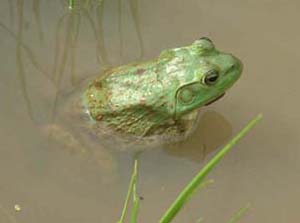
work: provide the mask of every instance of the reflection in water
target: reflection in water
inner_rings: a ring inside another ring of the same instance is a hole
[[[71,44],[71,41],[75,39],[70,39],[72,31],[74,32],[73,27],[74,29],[74,22],[75,24],[74,17],[73,18],[74,13],[72,12],[73,13],[67,15],[66,17],[62,16],[61,20],[59,20],[57,27],[57,34],[58,34],[61,27],[65,18],[66,18],[66,22],[67,24],[64,30],[65,30],[65,39],[64,44],[62,44],[63,49],[62,50],[62,54],[60,63],[58,62],[60,57],[60,46],[56,48],[59,51],[55,52],[55,62],[53,75],[53,79],[57,88],[58,92],[59,91],[62,78],[65,73],[65,70],[68,57]],[[56,38],[57,42],[60,39]]]
[[[40,7],[40,0],[33,0],[33,12],[36,24],[38,34],[40,42],[42,42],[44,38],[44,36],[41,22]]]
[[[82,18],[85,18],[88,22],[93,33],[95,38],[96,48],[95,46],[98,62],[103,64],[101,65],[105,67],[108,60],[106,57],[106,50],[102,40],[102,38],[98,37],[104,35],[96,31],[96,25],[95,27],[94,17],[92,17],[90,12],[85,8],[78,10],[72,10],[67,14],[62,16],[59,20],[57,25],[56,34],[56,40],[55,55],[53,69],[53,73],[55,82],[59,90],[63,75],[65,75],[66,67],[68,61],[70,56],[70,73],[71,71],[70,79],[73,86],[77,84],[78,80],[76,73],[76,64],[78,64],[78,61],[76,61],[77,52],[76,51],[78,42],[78,38],[80,31],[80,26]],[[65,30],[65,39],[63,43],[60,43],[59,35],[61,30]],[[62,59],[59,65],[59,59]],[[62,45],[63,49],[60,51]],[[102,21],[99,22],[102,23]],[[105,59],[102,58],[105,57]]]
[[[57,90],[56,96],[53,104],[52,121],[54,121],[57,108],[58,96],[59,92],[63,89],[62,84],[63,76],[66,75],[66,68],[68,60],[70,61],[70,81],[72,86],[77,86],[79,81],[80,81],[76,72],[76,65],[78,64],[76,60],[77,52],[76,52],[80,30],[80,26],[82,18],[86,18],[94,34],[96,45],[96,54],[101,56],[102,54],[98,52],[105,52],[104,55],[106,55],[106,52],[104,44],[99,43],[99,39],[104,39],[97,36],[102,36],[102,33],[97,32],[96,29],[94,20],[89,11],[88,8],[82,8],[76,5],[75,9],[70,11],[68,14],[62,16],[59,20],[57,25],[56,34],[56,42],[54,63],[53,70],[53,77]],[[61,45],[59,35],[61,29],[65,30],[64,37],[64,41]],[[106,62],[109,60],[100,58],[101,62]],[[99,58],[97,55],[98,63],[100,63]],[[63,48],[62,51],[60,50],[62,45]],[[103,63],[102,66],[106,66]],[[100,46],[102,47],[100,50]]]
[[[76,51],[78,42],[78,38],[80,30],[81,19],[85,18],[94,34],[96,46],[95,48],[98,61],[104,67],[110,66],[110,65],[104,42],[103,19],[103,15],[104,1],[92,1],[88,0],[84,1],[75,1],[79,4],[75,5],[75,10],[69,11],[58,20],[56,31],[56,40],[53,67],[50,75],[47,68],[47,67],[42,66],[35,53],[32,48],[23,41],[23,28],[24,19],[23,12],[24,0],[17,0],[18,28],[17,36],[4,24],[0,23],[0,27],[7,31],[12,37],[16,39],[17,45],[16,58],[19,71],[18,72],[22,84],[23,94],[31,117],[32,115],[32,110],[27,88],[26,77],[23,65],[23,57],[22,48],[25,52],[27,57],[35,68],[49,79],[59,92],[61,87],[61,82],[66,73],[68,61],[70,64],[70,81],[73,86],[77,84],[81,80],[77,78],[76,68],[76,64],[78,64]],[[34,18],[38,32],[39,39],[41,42],[44,38],[43,30],[41,21],[40,4],[40,0],[32,0]],[[130,6],[134,24],[140,45],[141,55],[142,56],[143,48],[138,18],[137,1],[131,1]],[[13,1],[9,1],[9,5],[11,18],[13,22]],[[60,43],[60,33],[63,29],[65,33],[64,43]],[[122,24],[120,20],[120,30],[122,30]],[[120,33],[120,39],[124,38],[121,33]],[[119,17],[121,18],[122,11],[120,11]],[[65,1],[60,1],[64,4],[65,4]]]
[[[117,168],[118,166],[114,157],[110,151],[100,145],[97,141],[89,140],[88,142],[83,139],[85,138],[73,133],[75,132],[70,132],[70,128],[65,128],[60,121],[56,121],[58,122],[52,124],[46,125],[44,129],[43,129],[49,138],[48,142],[49,148],[55,148],[60,151],[64,151],[73,157],[66,158],[71,160],[68,166],[63,165],[64,167],[64,171],[66,175],[73,175],[75,171],[79,171],[83,166],[75,166],[79,164],[76,161],[74,164],[74,160],[78,159],[84,163],[84,169],[88,169],[89,173],[84,174],[86,175],[93,174],[97,173],[96,177],[101,179],[102,184],[106,184],[114,182],[117,178],[118,173]],[[82,135],[86,134],[87,129],[81,128]],[[76,178],[77,181],[81,181],[83,182],[86,178]],[[66,162],[63,159],[62,162]]]
[[[144,45],[143,42],[140,26],[140,20],[138,14],[139,16],[138,5],[139,0],[129,0],[129,4],[131,11],[133,19],[133,20],[137,34],[138,39],[140,47],[140,58],[143,57],[144,52],[143,45]]]
[[[122,0],[118,0],[118,24],[119,38],[120,52],[120,56],[121,60],[123,56],[123,39],[122,24],[122,9],[123,3],[122,5]]]
[[[101,4],[97,5],[96,10],[95,8],[96,12],[97,32],[97,40],[98,38],[97,45],[97,52],[98,58],[101,57],[103,65],[104,64],[105,66],[105,64],[109,65],[110,64],[108,58],[108,56],[106,50],[102,50],[100,49],[105,49],[104,38],[103,22],[103,11],[104,7],[103,5],[103,1],[101,1]]]
[[[59,32],[62,26],[64,20],[67,15],[63,15],[58,21],[56,27],[56,36],[55,47],[54,60],[52,72],[51,72],[53,76],[52,75],[51,79],[54,79],[56,72],[57,74],[58,62],[60,52],[60,48],[61,48],[59,44],[60,43],[59,38]]]
[[[142,58],[144,53],[144,49],[143,46],[144,46],[142,37],[141,32],[139,18],[138,4],[138,0],[129,0],[128,3],[130,8],[130,12],[132,16],[134,25],[136,31],[137,37],[139,43],[140,49],[140,54],[138,58]],[[123,0],[118,0],[118,19],[119,27],[118,25],[119,31],[120,56],[121,60],[122,60],[124,56],[123,54],[124,44],[123,25],[122,26],[123,17],[123,13],[125,4],[123,4]]]
[[[38,71],[50,80],[50,75],[39,63],[35,54],[30,47],[20,40],[17,35],[12,32],[9,28],[0,22],[0,27],[6,31],[12,38],[16,40],[17,44],[19,42],[20,45],[24,50],[28,59],[29,59],[31,63],[37,70]]]
[[[9,8],[9,14],[11,26],[14,22],[14,11],[13,6],[14,8],[13,1],[14,0],[8,0]]]
[[[115,164],[111,154],[101,149],[97,143],[90,142],[88,146],[79,144],[71,133],[69,133],[63,129],[64,127],[56,125],[58,109],[58,104],[60,92],[65,89],[65,81],[72,86],[77,86],[81,80],[78,71],[80,60],[77,50],[79,46],[78,44],[82,30],[86,30],[86,27],[82,27],[84,21],[87,23],[96,41],[92,41],[95,45],[94,49],[96,53],[97,61],[102,67],[109,66],[109,59],[105,48],[103,24],[103,15],[104,1],[79,1],[81,4],[75,6],[74,10],[68,11],[63,15],[57,19],[54,51],[53,53],[54,57],[51,65],[52,69],[48,69],[48,66],[42,64],[43,59],[38,54],[39,49],[35,50],[29,43],[26,43],[26,32],[24,32],[24,4],[25,0],[17,0],[17,11],[18,21],[16,34],[4,24],[0,23],[0,27],[16,40],[16,60],[18,75],[21,83],[22,95],[24,98],[29,116],[33,122],[34,120],[33,110],[36,103],[30,98],[31,92],[29,86],[30,76],[28,71],[26,74],[27,60],[37,70],[40,75],[47,77],[47,84],[51,85],[55,92],[54,97],[49,99],[52,111],[50,119],[48,122],[53,123],[43,127],[44,133],[55,135],[54,138],[64,138],[61,143],[66,142],[65,138],[74,139],[72,145],[61,145],[61,147],[66,148],[73,153],[86,158],[93,164],[85,164],[87,168],[93,168],[97,167],[97,170],[91,170],[91,174],[96,172],[105,178],[112,179],[117,167]],[[40,0],[32,0],[32,6],[35,24],[31,26],[30,21],[28,27],[32,27],[37,30],[39,43],[44,47],[47,47],[44,37],[44,33],[41,20],[40,4]],[[138,28],[137,33],[140,44],[142,44],[138,21],[134,21],[134,26]],[[65,174],[70,175],[74,171],[74,167],[64,168]],[[132,13],[133,20],[137,19],[137,8],[132,6]],[[49,147],[59,147],[58,145],[54,145],[49,142]],[[13,1],[11,1],[10,6],[13,13]],[[47,34],[47,37],[52,35]],[[121,40],[124,37],[120,36]]]
[[[212,111],[206,111],[200,118],[197,128],[193,134],[186,140],[175,144],[176,145],[171,145],[164,150],[171,155],[180,157],[184,157],[195,162],[200,162],[204,160],[208,154],[217,149],[223,144],[229,140],[232,135],[232,128],[229,122],[220,114],[216,112]]]
[[[28,93],[26,80],[23,63],[22,50],[23,30],[23,26],[24,20],[23,15],[24,1],[22,0],[18,0],[17,11],[18,9],[18,28],[17,35],[18,35],[16,51],[16,62],[18,71],[19,79],[21,83],[22,94],[24,95],[25,102],[29,116],[32,120],[34,119],[33,115],[31,102]]]

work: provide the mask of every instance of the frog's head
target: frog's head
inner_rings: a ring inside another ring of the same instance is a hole
[[[192,45],[188,47],[189,54],[191,55],[192,61],[190,64],[189,75],[190,76],[189,81],[180,85],[176,91],[175,98],[176,96],[175,117],[178,118],[187,113],[201,107],[209,104],[215,101],[224,95],[227,90],[238,80],[242,72],[242,64],[240,60],[228,53],[217,50],[211,40],[205,37],[195,41]]]

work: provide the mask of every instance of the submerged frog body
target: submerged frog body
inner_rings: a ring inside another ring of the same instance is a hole
[[[230,54],[217,50],[209,38],[202,38],[187,46],[163,51],[158,58],[147,62],[130,64],[108,70],[92,81],[82,95],[82,103],[84,107],[94,123],[99,124],[114,131],[124,134],[142,137],[159,135],[162,136],[174,136],[185,135],[194,125],[198,112],[198,108],[211,103],[219,98],[237,81],[241,74],[242,70],[242,64],[238,59]]]

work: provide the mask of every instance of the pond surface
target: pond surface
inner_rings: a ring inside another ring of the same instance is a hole
[[[182,1],[176,0],[154,1],[139,0],[115,1],[82,1],[73,13],[68,10],[67,1],[13,0],[0,0],[0,124],[0,222],[53,223],[116,222],[120,214],[133,165],[133,151],[118,151],[119,144],[111,148],[104,148],[95,141],[76,144],[61,144],[50,139],[47,130],[57,119],[61,104],[69,93],[77,89],[84,80],[108,67],[156,57],[163,49],[187,45],[202,36],[210,36],[218,48],[232,53],[242,59],[245,68],[242,77],[223,99],[203,109],[198,129],[187,141],[145,151],[140,157],[140,177],[139,192],[143,199],[141,203],[140,222],[156,222],[184,186],[213,154],[252,118],[259,113],[263,113],[264,119],[222,162],[210,176],[216,182],[196,195],[174,222],[195,222],[202,216],[206,222],[225,222],[238,210],[250,202],[252,207],[241,222],[276,222],[280,223],[297,222],[300,218],[298,207],[300,196],[299,190],[300,178],[300,112],[299,37],[300,1],[247,0],[243,1],[197,0]],[[15,204],[21,205],[21,212],[14,211]]]

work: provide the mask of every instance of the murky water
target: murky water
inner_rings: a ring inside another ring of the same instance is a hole
[[[85,79],[109,66],[115,66],[135,60],[145,60],[156,56],[164,49],[188,44],[202,36],[210,36],[218,48],[232,52],[244,61],[244,73],[238,84],[221,100],[203,109],[199,127],[189,140],[172,146],[165,146],[144,152],[140,158],[140,176],[139,193],[144,198],[141,205],[140,222],[156,222],[185,184],[189,181],[216,150],[258,113],[264,113],[264,121],[235,148],[210,176],[216,182],[195,196],[174,222],[195,222],[202,216],[206,222],[224,222],[241,207],[250,202],[253,207],[241,222],[274,222],[283,223],[300,221],[300,214],[298,210],[300,174],[299,75],[299,31],[298,27],[300,3],[296,1],[274,1],[270,0],[242,1],[193,0],[185,1],[174,0],[158,1],[134,0],[116,1],[82,1],[80,9],[71,14],[67,7],[67,1],[13,0],[0,0],[0,124],[0,222],[55,222],[59,223],[106,222],[116,222],[120,214],[132,167],[133,153],[124,151],[104,149],[96,141],[81,145],[72,141],[67,133],[64,137],[68,143],[64,145],[49,139],[47,131],[56,120],[61,100]],[[14,204],[21,205],[21,212],[14,211]]]

